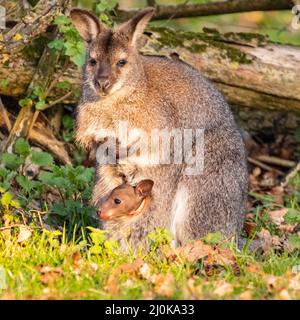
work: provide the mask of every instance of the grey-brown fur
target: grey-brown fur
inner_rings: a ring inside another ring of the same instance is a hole
[[[128,121],[129,127],[142,129],[149,133],[151,129],[196,128],[205,128],[204,172],[200,175],[190,176],[184,174],[185,165],[141,165],[129,162],[119,165],[102,165],[97,168],[97,181],[94,188],[92,201],[97,207],[113,189],[124,182],[124,175],[127,182],[134,184],[143,179],[151,179],[155,182],[150,210],[129,225],[131,231],[127,238],[129,242],[135,246],[145,241],[147,233],[158,227],[170,228],[180,244],[192,239],[198,238],[210,232],[221,231],[226,237],[233,236],[240,232],[244,221],[244,206],[248,183],[245,150],[243,142],[227,103],[217,89],[196,70],[182,62],[160,57],[145,57],[138,54],[138,39],[153,13],[153,9],[146,9],[133,19],[112,32],[94,19],[97,19],[85,11],[75,9],[70,13],[74,23],[87,43],[87,61],[91,57],[97,59],[97,66],[91,67],[88,62],[85,68],[82,98],[78,107],[77,126],[77,140],[87,147],[97,143],[97,131],[102,128],[115,128],[119,120]],[[114,236],[124,241],[123,228],[114,225]],[[116,68],[116,60],[125,55],[128,62],[123,68]],[[178,213],[174,201],[177,192],[180,196],[177,205],[182,211],[176,218],[177,224],[174,225],[174,212]],[[101,90],[95,90],[91,84],[95,77],[99,78]],[[101,91],[103,82],[108,80],[111,85],[108,92]]]

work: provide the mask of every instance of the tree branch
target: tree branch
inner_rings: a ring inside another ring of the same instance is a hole
[[[294,0],[232,0],[230,1],[221,1],[204,4],[191,4],[169,5],[156,5],[156,13],[154,19],[159,20],[171,18],[179,18],[194,17],[215,15],[259,11],[290,10],[294,5]],[[123,21],[128,19],[137,13],[140,9],[121,10],[116,10],[118,19]]]

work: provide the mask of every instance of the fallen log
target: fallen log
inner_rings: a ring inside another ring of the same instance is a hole
[[[157,55],[180,59],[201,71],[218,86],[231,106],[238,106],[237,113],[246,112],[253,109],[257,112],[264,110],[271,113],[291,111],[299,115],[294,119],[296,126],[299,125],[300,107],[300,48],[287,45],[281,45],[268,42],[263,36],[254,34],[234,33],[221,34],[215,30],[206,30],[202,33],[195,33],[179,31],[163,28],[155,28],[146,33],[145,40],[146,44],[140,51],[146,55]],[[18,97],[23,96],[36,70],[37,57],[29,56],[21,52],[14,55],[5,54],[0,55],[0,85],[3,80],[10,83],[6,86],[0,86],[0,94]],[[72,87],[73,94],[67,97],[63,103],[76,103],[78,98],[75,93],[80,87],[80,73],[75,66],[71,65],[62,75],[59,81],[69,81]],[[66,94],[56,88],[50,94],[49,99],[56,99]],[[34,51],[34,46],[29,49]]]

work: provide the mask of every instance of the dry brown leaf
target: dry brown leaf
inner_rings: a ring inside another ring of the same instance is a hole
[[[42,265],[39,269],[39,273],[40,271],[41,275],[40,279],[43,284],[47,285],[52,284],[61,276],[63,272],[62,268],[58,267],[51,267],[47,265]]]
[[[271,194],[275,202],[276,203],[280,205],[283,205],[284,203],[284,188],[281,186],[277,186],[273,188],[272,187]]]
[[[141,268],[140,266],[139,272],[144,279],[149,280],[151,276],[151,271],[148,264],[146,263],[145,262],[142,266]]]
[[[175,279],[173,275],[171,274],[165,274],[167,275],[159,274],[161,275],[157,275],[154,289],[156,293],[160,295],[165,297],[170,298],[173,296],[175,287]]]
[[[252,172],[252,176],[256,178],[257,177],[261,175],[262,171],[260,167],[255,167]]]
[[[31,229],[29,227],[21,225],[19,228],[19,232],[17,240],[18,243],[24,242],[26,241],[31,237],[32,233]]]
[[[104,289],[110,293],[110,294],[115,296],[118,295],[120,290],[119,285],[119,272],[115,270],[110,274],[110,275],[108,278],[104,287]]]
[[[283,233],[287,234],[289,234],[293,233],[294,230],[296,226],[296,224],[283,224],[279,226],[279,231],[280,229]]]
[[[246,221],[244,224],[244,229],[249,237],[252,237],[254,234],[256,230],[257,226],[258,225],[254,222],[250,221]]]
[[[239,298],[242,300],[252,300],[252,295],[251,291],[248,290],[240,294]]]
[[[284,289],[280,291],[278,295],[279,299],[282,300],[291,300],[291,297],[289,293],[286,289]]]
[[[131,275],[136,275],[140,270],[143,267],[144,263],[143,259],[139,258],[134,261],[135,262],[120,265],[117,268],[113,270],[106,283],[105,288],[110,294],[114,295],[118,295],[120,290],[119,285],[119,276],[120,274],[125,272],[130,274]]]
[[[269,211],[269,215],[273,223],[278,226],[284,223],[284,216],[287,214],[288,210],[287,208],[282,208],[277,210]]]
[[[226,295],[231,294],[233,292],[233,288],[232,284],[226,283],[228,282],[224,282],[217,286],[217,287],[214,291],[213,293],[218,296],[221,297],[225,296]]]
[[[213,252],[213,248],[211,246],[204,244],[204,242],[200,240],[197,241],[193,243],[188,244],[183,247],[181,247],[171,250],[170,253],[169,257],[180,256],[190,262],[193,263],[197,262],[198,260],[203,258],[207,256],[211,253]]]
[[[263,229],[257,234],[258,238],[262,241],[262,248],[264,252],[268,252],[273,246],[273,238],[269,231],[265,229]]]

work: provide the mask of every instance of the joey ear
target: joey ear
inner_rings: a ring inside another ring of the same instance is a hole
[[[88,43],[95,39],[98,34],[108,28],[103,24],[102,24],[96,16],[91,13],[87,11],[82,9],[75,8],[71,10],[70,15],[71,18],[73,23],[84,41]]]
[[[135,193],[139,196],[144,198],[150,195],[152,188],[154,184],[155,183],[151,180],[147,179],[148,180],[143,180],[139,182],[135,188]]]
[[[151,7],[147,7],[139,12],[132,18],[128,21],[122,24],[118,29],[119,32],[123,32],[127,34],[129,37],[131,44],[131,45],[135,46],[139,37],[143,34],[145,28],[146,28],[147,24],[153,16],[155,12],[155,8]]]

